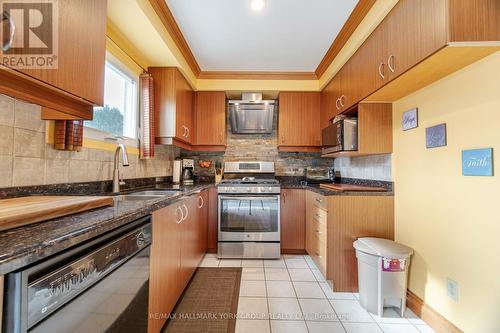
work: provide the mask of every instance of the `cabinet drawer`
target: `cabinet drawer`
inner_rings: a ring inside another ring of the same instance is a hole
[[[325,224],[326,226],[327,220],[327,212],[324,210],[316,206],[314,206],[311,213],[312,213],[312,219]]]
[[[326,234],[327,236],[326,227],[326,223],[324,223],[315,219],[313,221],[313,230],[312,230],[314,235],[326,243]]]
[[[327,211],[327,202],[326,197],[320,194],[314,192],[310,192],[311,196],[312,202],[315,206]]]
[[[314,251],[311,255],[311,257],[324,276],[326,277],[326,252],[327,254],[326,240],[321,238],[316,235],[315,234],[314,241]]]

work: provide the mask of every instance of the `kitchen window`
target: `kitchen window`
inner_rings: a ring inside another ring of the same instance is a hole
[[[115,58],[108,53],[105,68],[104,101],[104,107],[94,107],[94,116],[92,121],[85,121],[86,131],[86,137],[97,139],[121,138],[137,140],[138,136],[139,121],[138,116],[138,75],[134,74]]]

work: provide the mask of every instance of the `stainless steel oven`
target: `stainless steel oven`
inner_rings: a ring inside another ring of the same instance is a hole
[[[280,254],[280,186],[274,175],[274,162],[225,162],[225,178],[218,187],[218,258],[279,258]]]
[[[6,275],[4,305],[3,332],[14,333],[55,333],[78,332],[129,332],[146,333],[148,329],[149,269],[150,246],[152,233],[150,217],[146,217],[125,226],[26,269]]]
[[[234,195],[219,195],[219,241],[279,241],[280,231],[280,195],[274,195],[248,196]]]

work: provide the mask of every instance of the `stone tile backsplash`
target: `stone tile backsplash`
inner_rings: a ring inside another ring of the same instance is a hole
[[[13,99],[0,94],[0,188],[6,187],[109,180],[112,179],[113,165],[113,151],[85,148],[80,152],[61,151],[53,149],[52,145],[46,144],[46,121],[41,120],[41,107]],[[197,166],[197,161],[203,159],[215,161],[250,160],[275,161],[277,176],[303,176],[307,166],[315,166],[334,167],[342,177],[391,181],[391,155],[357,157],[353,158],[345,157],[333,160],[321,158],[319,153],[279,153],[277,145],[277,134],[278,112],[275,112],[272,133],[263,135],[236,135],[232,133],[228,121],[227,136],[227,148],[225,152],[192,152],[178,149],[172,146],[155,146],[155,160],[140,160],[137,155],[129,154],[130,166],[121,168],[125,179],[149,177],[172,176],[172,161],[178,156],[195,159],[195,173],[200,176],[214,176],[214,167],[202,169]]]
[[[194,152],[183,150],[181,152],[181,157],[186,158],[193,158],[196,164],[195,173],[199,176],[214,176],[214,166],[209,169],[200,169],[197,165],[197,160],[242,161],[254,160],[263,161],[274,161],[277,176],[304,176],[306,166],[319,166],[330,167],[334,164],[332,159],[325,159],[320,157],[320,153],[280,153],[278,150],[278,135],[277,131],[278,117],[278,112],[275,112],[273,122],[273,132],[269,134],[232,134],[229,118],[227,114],[227,127],[226,131],[227,143],[226,152]]]
[[[46,134],[47,122],[41,119],[41,107],[33,104],[22,102],[0,94],[0,187],[23,186],[79,182],[100,181],[112,179],[114,152],[104,150],[85,148],[80,152],[54,150],[52,145],[46,143]],[[149,177],[157,177],[170,176],[172,172],[172,162],[179,154],[179,150],[172,146],[155,146],[156,157],[152,160],[140,160],[137,155],[129,153],[130,166],[121,168],[125,179]]]

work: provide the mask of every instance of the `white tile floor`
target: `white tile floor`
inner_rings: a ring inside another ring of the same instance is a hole
[[[242,267],[242,277],[238,310],[238,318],[236,326],[236,333],[338,333],[430,333],[435,332],[412,312],[408,309],[406,315],[403,319],[393,309],[387,309],[383,318],[370,314],[361,307],[357,299],[358,295],[353,293],[334,292],[326,281],[309,256],[295,255],[285,255],[279,260],[218,260],[215,254],[207,254],[202,262],[200,267]]]

